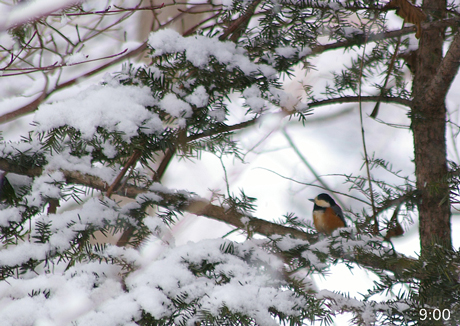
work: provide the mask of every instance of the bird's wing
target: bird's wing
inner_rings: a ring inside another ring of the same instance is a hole
[[[338,205],[334,205],[332,208],[334,211],[340,218],[343,222],[345,227],[347,226],[342,210]]]

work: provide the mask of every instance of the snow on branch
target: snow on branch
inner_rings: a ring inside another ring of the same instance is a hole
[[[149,45],[154,51],[153,57],[169,53],[185,52],[187,60],[195,66],[199,68],[204,68],[209,63],[211,55],[220,63],[227,66],[230,71],[235,68],[241,69],[244,73],[248,75],[260,72],[266,77],[272,79],[277,78],[277,71],[268,65],[252,63],[245,54],[245,50],[234,43],[229,41],[221,41],[216,37],[208,37],[199,35],[185,38],[173,30],[166,29],[152,33],[149,38]]]
[[[144,107],[156,105],[156,102],[149,87],[127,86],[120,85],[117,81],[107,85],[100,85],[91,87],[80,93],[76,97],[61,101],[42,105],[36,113],[34,119],[37,124],[36,131],[43,132],[65,126],[74,128],[80,132],[84,138],[89,140],[95,136],[98,127],[102,127],[108,131],[122,133],[122,137],[127,140],[136,135],[140,127],[147,134],[163,132],[163,125],[158,115],[149,111]]]
[[[154,187],[151,190],[130,185],[126,185],[126,188],[120,190],[117,194],[132,198],[142,198],[145,194],[153,191],[153,194],[160,195],[161,199],[154,202],[158,205],[168,207],[172,205],[179,211],[183,211],[217,220],[231,225],[242,230],[247,230],[253,233],[258,233],[267,236],[280,235],[291,236],[298,239],[302,239],[314,243],[318,241],[316,234],[310,234],[294,228],[250,216],[246,214],[213,204],[207,200],[194,196],[186,195],[182,192],[167,191],[163,188]],[[331,250],[331,257],[350,260],[375,269],[392,271],[399,274],[411,267],[415,260],[405,257],[401,255],[385,257],[387,253],[379,250],[371,255],[350,255],[348,250],[344,252],[340,250],[335,252]],[[68,183],[75,183],[81,185],[90,187],[102,191],[106,191],[108,187],[107,183],[98,177],[81,174],[76,171],[62,171]],[[0,169],[8,171],[9,164],[4,159],[0,159]],[[361,240],[356,243],[360,247],[366,247],[368,242],[364,243]],[[347,242],[347,246],[353,249],[354,245],[350,246],[351,242]],[[346,243],[342,243],[338,248],[343,248]],[[377,255],[380,259],[375,259],[373,255]],[[36,174],[41,170],[34,170]],[[31,176],[31,171],[27,174]]]
[[[3,8],[0,12],[0,31],[4,31],[21,24],[47,16],[52,13],[80,3],[83,1],[81,0],[56,0],[52,1],[46,0],[38,0],[30,2],[23,2],[9,9]]]

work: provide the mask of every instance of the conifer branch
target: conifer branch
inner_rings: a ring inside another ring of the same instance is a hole
[[[147,47],[147,40],[140,45],[140,46],[133,50],[126,53],[107,63],[82,75],[57,85],[46,93],[46,95],[40,97],[28,104],[20,108],[2,115],[0,117],[0,124],[10,121],[16,118],[35,111],[41,103],[57,91],[71,86],[82,80],[92,76],[118,63],[142,53]],[[317,55],[329,50],[333,50],[337,49],[361,44],[359,40],[349,39],[349,40],[323,45],[315,46],[310,54],[304,56],[304,58],[314,55]],[[371,34],[367,39],[368,42],[378,41],[384,39],[392,38],[416,32],[416,26],[409,26],[399,30],[389,31],[381,33]],[[460,21],[460,17],[456,17],[422,24],[422,29],[426,29],[451,26],[458,24]],[[386,102],[384,97],[381,102]],[[348,101],[338,102],[336,103],[343,103]]]
[[[245,230],[249,229],[253,232],[269,237],[273,235],[290,236],[314,243],[318,241],[317,234],[307,233],[295,228],[289,227],[276,223],[257,218],[237,211],[227,209],[221,206],[215,205],[205,199],[189,197],[185,202],[182,194],[176,194],[168,192],[155,191],[163,198],[158,204],[169,208],[173,203],[180,210],[186,211],[192,214],[203,216],[226,223],[240,229]],[[387,258],[381,257],[380,260],[370,258],[366,256],[353,257],[337,255],[332,258],[349,260],[372,268],[390,271],[397,274],[401,274],[405,269],[409,268],[417,261],[399,254],[397,257]],[[67,183],[85,186],[104,192],[108,189],[109,185],[104,181],[98,177],[85,174],[75,171],[61,170]],[[4,171],[14,173],[35,177],[41,175],[43,169],[38,167],[27,169],[19,169],[4,159],[0,159],[0,169]],[[129,185],[113,193],[130,198],[136,198],[137,196],[148,192],[148,189]]]
[[[262,0],[254,0],[247,8],[245,13],[237,19],[231,23],[228,27],[222,34],[219,38],[221,40],[226,40],[229,35],[233,34],[230,40],[236,42],[241,34],[246,28],[249,21],[254,14],[256,8]]]

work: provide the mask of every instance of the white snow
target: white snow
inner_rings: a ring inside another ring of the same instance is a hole
[[[310,47],[306,46],[301,49],[300,50],[298,55],[300,59],[301,58],[308,55],[312,53],[312,51]]]
[[[48,244],[44,244],[25,242],[14,246],[2,247],[0,251],[0,265],[7,266],[13,266],[24,263],[31,259],[41,260],[46,258],[46,253],[49,251],[50,247]]]
[[[163,130],[162,122],[156,114],[149,111],[144,107],[154,105],[155,101],[149,87],[126,86],[120,85],[115,82],[109,85],[97,86],[93,86],[81,92],[76,96],[67,100],[41,105],[35,115],[34,119],[39,125],[36,130],[41,132],[67,125],[75,128],[81,131],[83,137],[90,140],[96,133],[96,128],[99,126],[111,131],[116,131],[124,133],[124,139],[128,141],[132,137],[138,134],[138,128],[143,127],[142,131],[148,134],[152,134]]]
[[[274,102],[278,102],[280,107],[288,111],[303,111],[309,108],[307,104],[300,101],[300,98],[298,98],[291,93],[278,89],[274,87],[270,87],[269,90],[271,94],[271,98]]]
[[[89,326],[112,325],[131,325],[133,321],[140,318],[141,308],[158,319],[170,315],[173,308],[172,299],[186,293],[185,302],[196,302],[204,309],[217,315],[224,305],[233,312],[252,316],[261,324],[277,326],[269,311],[272,307],[286,314],[298,315],[298,308],[305,304],[303,299],[295,296],[292,291],[280,288],[280,274],[261,273],[259,267],[261,263],[268,269],[279,271],[283,263],[257,247],[257,243],[249,241],[244,244],[233,243],[235,255],[223,253],[220,248],[231,243],[227,240],[218,239],[205,241],[165,250],[161,256],[154,260],[144,260],[137,250],[110,246],[101,254],[106,257],[116,257],[137,264],[140,268],[127,276],[125,284],[130,292],[124,292],[121,287],[119,266],[103,263],[80,263],[61,273],[45,273],[34,276],[28,280],[11,278],[0,284],[0,321],[21,326],[32,325],[34,321],[49,325],[82,325]],[[215,264],[215,274],[233,276],[230,282],[215,280],[202,275],[194,275],[188,265],[200,266],[203,262]],[[24,246],[39,248],[36,244],[25,244]],[[43,291],[48,291],[49,298],[45,299]],[[31,296],[32,291],[36,291],[36,296]]]
[[[0,265],[9,265],[13,266],[27,262],[30,259],[40,260],[45,258],[50,251],[56,250],[63,251],[69,248],[72,241],[76,237],[76,232],[85,230],[90,225],[101,228],[107,223],[114,223],[120,215],[114,209],[115,202],[110,201],[102,202],[96,198],[91,198],[77,209],[57,214],[43,215],[36,220],[50,225],[50,229],[51,235],[49,240],[46,244],[34,243],[27,241],[20,243],[5,250],[0,250]],[[38,190],[33,197],[29,196],[28,200],[36,202],[42,200],[42,195],[53,196],[60,191],[58,187],[48,184],[56,179],[50,176],[44,175],[33,184]],[[38,235],[34,224],[31,231],[32,237]],[[60,172],[55,172],[54,177],[59,176]]]
[[[71,65],[83,62],[87,60],[87,55],[81,52],[77,52],[79,53],[75,53],[66,58],[65,62],[67,65]]]
[[[140,308],[144,309],[154,317],[161,318],[170,314],[173,307],[172,298],[187,293],[186,302],[196,301],[205,310],[217,314],[224,305],[234,312],[254,316],[259,323],[269,325],[278,325],[267,310],[272,307],[286,314],[297,315],[297,307],[305,304],[302,298],[296,297],[292,291],[280,289],[276,275],[260,273],[258,266],[263,262],[270,268],[278,269],[282,267],[282,261],[267,260],[267,253],[257,248],[256,243],[234,244],[235,255],[222,253],[220,248],[231,243],[227,240],[218,239],[202,241],[198,243],[169,249],[154,261],[143,259],[136,250],[109,246],[101,255],[108,257],[116,257],[140,264],[141,268],[130,274],[125,280],[129,292],[124,292],[119,281],[120,267],[103,263],[93,263],[77,264],[66,272],[37,275],[28,280],[10,279],[6,282],[0,283],[0,318],[3,322],[10,321],[19,326],[30,325],[33,320],[54,325],[70,325],[70,324],[94,326],[105,325],[131,325],[132,321],[140,318]],[[230,282],[220,282],[207,277],[193,274],[189,268],[189,263],[199,267],[203,262],[215,264],[215,273],[219,275],[233,275]],[[45,300],[42,291],[49,291],[49,298]],[[40,246],[25,243],[24,246],[39,248]],[[30,297],[31,291],[38,291],[37,295]],[[250,260],[246,254],[253,253]]]
[[[193,92],[193,93],[187,96],[186,96],[185,100],[191,104],[199,108],[202,107],[206,106],[208,103],[209,95],[208,95],[204,86],[198,86]]]
[[[81,173],[96,176],[107,182],[111,182],[116,175],[117,171],[111,168],[98,164],[96,167],[92,162],[92,157],[89,155],[78,157],[70,154],[70,149],[64,148],[61,152],[50,155],[45,155],[48,162],[46,169],[51,171],[60,169],[70,171],[77,171]],[[113,147],[112,147],[112,151],[108,154],[115,155],[116,153]],[[104,147],[109,150],[111,147]]]
[[[215,58],[219,63],[227,65],[227,70],[232,70],[237,67],[242,70],[245,74],[250,75],[260,72],[265,76],[269,78],[276,78],[277,74],[276,70],[270,66],[260,64],[256,64],[250,61],[246,55],[246,51],[242,48],[229,41],[219,41],[217,37],[208,37],[197,35],[196,36],[184,37],[175,31],[170,29],[165,29],[150,34],[149,40],[149,46],[155,50],[153,56],[159,56],[168,53],[180,52],[185,51],[187,60],[191,62],[194,66],[201,68],[205,68],[211,60],[211,56]]]
[[[21,2],[20,4],[10,8],[0,10],[0,31],[6,30],[14,26],[26,23],[26,22],[51,13],[82,2],[82,0],[35,0],[31,1]]]
[[[160,108],[169,114],[174,117],[190,117],[192,114],[192,107],[186,102],[180,99],[174,93],[170,93],[166,95],[160,100],[159,105]]]
[[[347,27],[343,27],[343,29],[345,37],[354,37],[354,36],[359,34],[363,34],[363,31],[355,27],[351,26],[345,26]]]
[[[10,221],[11,222],[20,222],[21,220],[21,212],[24,210],[17,207],[10,207],[6,208],[0,209],[0,226],[5,227],[9,226]]]
[[[276,242],[278,248],[279,248],[284,251],[292,250],[293,249],[299,246],[302,246],[308,244],[308,242],[304,240],[292,238],[288,236],[283,236],[281,239]]]
[[[63,174],[59,171],[55,171],[53,172],[45,173],[35,178],[32,184],[32,189],[30,194],[25,196],[25,199],[28,205],[35,206],[39,207],[43,202],[44,198],[54,198],[58,199],[61,195],[61,188],[60,184],[64,183],[65,179]]]
[[[243,97],[246,99],[245,104],[249,106],[255,113],[260,113],[265,106],[265,100],[261,97],[261,93],[257,86],[256,85],[252,85],[252,86],[243,91]]]
[[[340,9],[341,8],[341,4],[338,2],[329,2],[328,5],[330,8],[336,11]]]
[[[290,46],[284,46],[282,47],[277,47],[275,50],[276,53],[281,56],[286,58],[290,58],[294,57],[297,51],[297,48]]]

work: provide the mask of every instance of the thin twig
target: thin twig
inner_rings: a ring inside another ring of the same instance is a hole
[[[334,193],[328,185],[323,180],[313,167],[307,160],[304,155],[303,155],[295,144],[291,137],[288,134],[285,128],[284,129],[283,127],[282,132],[289,144],[296,154],[309,170],[314,176],[324,189],[329,192]],[[339,203],[341,207],[344,207],[343,203],[341,202],[339,198],[334,196],[335,198]]]
[[[399,35],[397,40],[397,44],[396,45],[395,50],[391,58],[388,68],[387,74],[381,91],[380,96],[381,97],[385,96],[385,95],[387,91],[387,85],[393,69],[395,61],[396,60],[400,45],[402,36],[400,35]],[[375,119],[378,113],[381,100],[378,100],[370,116],[370,117]],[[404,27],[405,22],[404,20],[401,29],[405,28]]]
[[[39,104],[50,96],[55,92],[62,89],[69,87],[75,84],[83,79],[90,77],[98,73],[119,62],[123,61],[132,56],[137,55],[143,51],[147,48],[147,42],[145,42],[137,48],[123,55],[119,56],[115,59],[101,66],[78,77],[72,79],[57,86],[46,94],[42,101],[34,101],[30,103],[25,106],[8,113],[0,116],[0,124],[10,121],[18,117],[31,112],[35,111]]]
[[[402,35],[407,35],[416,32],[416,26],[414,25],[412,26],[408,26],[401,29],[377,33],[368,35],[365,39],[364,44],[381,40],[398,37]],[[361,45],[362,43],[354,39],[349,39],[347,40],[323,45],[319,45],[312,47],[311,53],[307,54],[303,57],[301,59],[312,56],[315,56],[321,53],[328,51],[357,45]],[[423,30],[444,27],[454,26],[458,25],[460,21],[460,17],[438,20],[421,24]]]
[[[35,31],[33,35],[32,35],[30,39],[21,49],[14,57],[13,55],[11,60],[6,67],[1,69],[1,70],[5,70],[6,69],[11,65],[13,64],[13,63],[19,56],[26,47],[29,46],[29,45],[35,36],[36,36],[37,32]]]
[[[302,185],[314,187],[329,191],[332,193],[338,194],[343,196],[348,197],[361,202],[367,205],[371,204],[367,202],[366,201],[343,192],[337,191],[330,189],[323,187],[325,186],[314,184],[312,183],[299,181],[295,179],[285,176],[279,173],[269,169],[261,167],[256,168],[259,169],[265,170],[277,175],[282,178]]]
[[[126,49],[121,52],[111,55],[83,61],[70,64],[57,64],[57,62],[53,63],[52,65],[44,66],[33,68],[19,68],[7,69],[10,71],[21,71],[20,73],[6,74],[4,74],[0,75],[0,78],[4,77],[21,75],[25,74],[29,74],[40,71],[47,71],[68,66],[72,66],[81,64],[85,64],[91,62],[98,61],[115,57],[125,54],[128,50],[129,49]],[[0,69],[0,71],[3,70],[5,69]]]
[[[110,10],[110,9],[99,11],[89,11],[77,13],[54,14],[50,14],[47,16],[56,17],[62,17],[63,15],[68,16],[81,16],[88,15],[101,14],[105,15],[115,13],[125,12],[140,11],[148,10],[148,11],[160,9],[164,7],[166,5],[163,3],[159,6],[138,7],[130,8],[124,8],[116,6],[113,6],[118,9],[116,10]]]
[[[134,152],[125,164],[123,168],[117,176],[113,183],[110,186],[107,190],[106,195],[106,196],[110,198],[112,194],[116,189],[130,167],[137,163],[142,154],[141,150],[135,150]]]
[[[359,81],[358,92],[359,102],[359,107],[360,121],[362,141],[363,148],[367,175],[368,180],[369,184],[370,197],[372,210],[372,216],[374,220],[374,226],[373,233],[378,235],[379,227],[377,217],[373,191],[370,170],[369,156],[368,156],[365,137],[365,133],[363,119],[363,114],[361,97],[362,87],[362,78],[366,53],[365,54],[367,42],[364,42],[363,52],[361,61]]]

